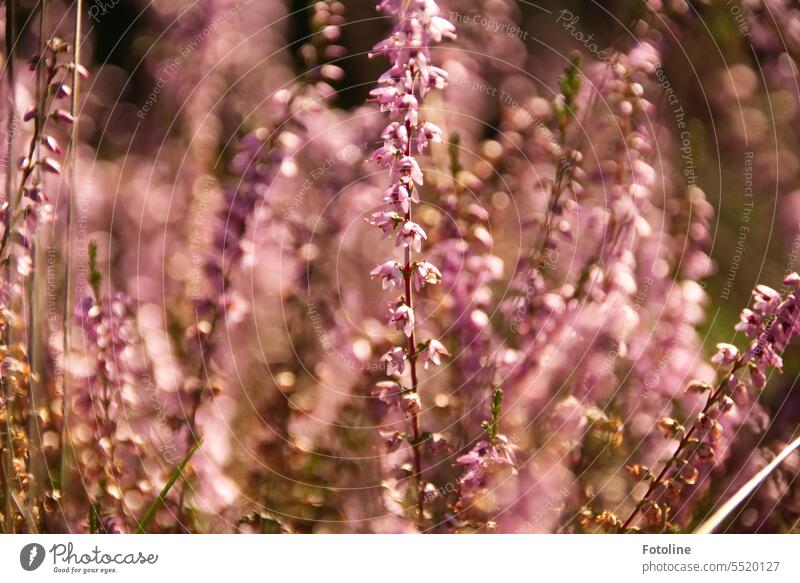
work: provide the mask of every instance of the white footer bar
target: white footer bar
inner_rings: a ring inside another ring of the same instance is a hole
[[[593,582],[662,581],[715,581],[800,582],[800,537],[793,535],[710,535],[706,536],[590,535],[393,535],[162,535],[126,536],[0,535],[0,582],[86,580],[125,582],[168,582],[195,576],[197,583],[241,576],[257,576],[259,581],[280,581],[370,583],[418,583],[454,581],[461,583],[496,583],[554,581],[560,580]]]

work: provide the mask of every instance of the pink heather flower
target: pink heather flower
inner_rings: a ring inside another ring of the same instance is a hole
[[[403,434],[398,431],[388,431],[380,430],[379,434],[383,440],[387,451],[390,453],[398,449],[403,440]]]
[[[42,137],[42,143],[52,152],[58,155],[62,155],[64,154],[63,150],[57,140],[52,136],[48,134],[44,134]]]
[[[403,374],[405,370],[407,362],[406,352],[401,347],[395,347],[391,349],[380,358],[381,362],[386,363],[386,371],[387,375]]]
[[[402,266],[398,261],[388,261],[372,270],[370,274],[373,279],[380,277],[382,281],[382,285],[383,289],[393,286],[399,289],[403,289],[404,281]]]
[[[397,151],[393,146],[381,146],[373,152],[370,158],[370,161],[375,161],[381,166],[388,166],[395,160]]]
[[[402,96],[399,102],[399,107],[400,113],[403,113],[406,120],[413,126],[417,126],[419,122],[418,115],[419,103],[416,97],[412,94],[407,93]]]
[[[390,309],[389,323],[395,326],[395,328],[404,332],[406,336],[411,336],[413,332],[414,322],[415,321],[413,309],[403,303],[399,303],[394,307]]]
[[[448,447],[448,441],[442,434],[438,433],[433,433],[428,440],[427,444],[431,452],[435,453],[443,451]]]
[[[444,38],[455,39],[455,26],[450,22],[444,18],[437,16],[433,16],[430,20],[427,33],[432,42],[440,43]]]
[[[406,126],[397,122],[392,122],[382,132],[381,136],[385,143],[383,148],[396,149],[401,152],[405,151],[407,149],[409,137]]]
[[[486,440],[479,441],[470,452],[457,458],[457,462],[468,467],[460,480],[461,489],[460,494],[462,499],[467,500],[477,491],[485,486],[487,478],[493,468],[505,466],[513,468],[515,463],[512,447],[506,437],[498,434],[494,445]]]
[[[404,393],[399,403],[402,411],[410,415],[415,415],[421,411],[421,406],[418,393]]]
[[[458,463],[466,465],[486,465],[491,463],[495,463],[505,465],[513,465],[514,461],[513,454],[508,446],[507,439],[501,435],[497,438],[503,440],[503,445],[496,447],[489,442],[484,440],[478,442],[470,452],[457,458]]]
[[[424,69],[421,74],[423,82],[421,88],[421,93],[425,94],[431,89],[443,89],[447,81],[448,73],[439,67],[431,66]]]
[[[398,404],[403,393],[403,388],[399,383],[389,380],[378,382],[374,390],[373,388],[372,394],[378,397],[379,400],[390,406],[394,406]]]
[[[410,177],[412,181],[419,185],[423,185],[423,174],[417,161],[413,158],[409,156],[405,156],[398,160],[392,168],[395,172],[399,172],[402,177]]]
[[[70,86],[63,83],[58,83],[56,90],[56,97],[59,99],[63,99],[71,96],[72,90]]]
[[[416,137],[417,145],[417,150],[421,155],[428,147],[430,142],[434,142],[438,143],[442,142],[442,131],[437,125],[430,122],[423,122],[420,126]]]
[[[398,91],[397,87],[387,85],[387,86],[378,87],[370,91],[370,95],[372,96],[372,100],[380,104],[382,112],[386,108],[397,99]]]
[[[423,239],[427,239],[427,236],[424,230],[417,224],[411,221],[406,221],[403,225],[397,237],[396,244],[413,248],[418,253],[421,249],[421,244]]]
[[[75,119],[70,112],[65,110],[59,109],[52,113],[51,112],[51,117],[56,121],[70,124],[74,123]]]
[[[425,369],[427,369],[429,364],[432,363],[435,365],[441,365],[441,356],[450,356],[450,354],[439,340],[431,339],[419,353],[419,355]]]
[[[44,158],[42,162],[42,166],[45,171],[58,175],[61,174],[62,169],[61,164],[57,161],[50,158]]]
[[[388,211],[380,211],[373,214],[368,221],[371,224],[380,228],[383,233],[383,239],[389,238],[389,236],[400,222],[402,222],[402,218],[396,212]]]
[[[414,264],[413,275],[413,280],[416,291],[420,291],[425,285],[434,285],[440,283],[442,279],[442,274],[434,265],[426,261],[419,261]]]
[[[408,188],[403,183],[397,183],[384,192],[384,201],[388,204],[397,208],[403,213],[405,214],[409,212],[409,200],[413,200],[415,202],[420,202],[416,190],[412,188],[411,193],[410,193]]]
[[[740,358],[736,346],[720,342],[712,362],[734,365],[720,380],[717,388],[690,428],[681,427],[674,418],[666,417],[659,424],[667,437],[695,435],[692,442],[684,437],[662,471],[664,479],[652,485],[644,497],[651,505],[658,502],[662,496],[679,497],[684,486],[693,486],[702,467],[719,461],[726,452],[727,443],[724,434],[733,433],[743,420],[729,417],[735,405],[742,409],[752,408],[747,388],[763,389],[766,384],[768,367],[780,368],[781,360],[779,353],[783,351],[792,337],[800,331],[800,277],[793,274],[785,279],[785,284],[793,287],[784,298],[770,288],[759,286],[753,291],[755,311],[743,310],[741,325],[750,332],[757,326],[758,332],[749,349]],[[624,524],[627,529],[644,505],[639,503]],[[704,392],[705,383],[695,382],[688,389]],[[676,505],[673,499],[670,505]],[[673,463],[680,459],[680,464]]]
[[[735,330],[743,332],[747,337],[754,338],[760,333],[763,323],[763,318],[751,310],[746,308],[741,313],[740,318],[740,322],[735,325]]]
[[[757,285],[753,293],[754,310],[764,315],[774,312],[781,300],[781,296],[777,291],[765,285]]]
[[[712,362],[723,365],[728,365],[734,363],[738,356],[738,348],[732,344],[724,343],[717,343],[717,351],[711,359]]]

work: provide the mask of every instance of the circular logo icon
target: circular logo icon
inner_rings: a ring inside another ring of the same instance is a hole
[[[37,543],[30,543],[23,547],[20,553],[20,563],[23,569],[27,571],[33,571],[39,568],[42,564],[45,558],[46,553],[44,547]]]

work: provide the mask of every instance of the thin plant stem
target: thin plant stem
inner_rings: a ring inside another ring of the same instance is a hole
[[[675,464],[679,457],[684,451],[697,430],[697,425],[693,424],[680,441],[673,454],[666,463],[656,478],[652,480],[648,489],[645,494],[639,501],[631,513],[622,525],[621,530],[626,533],[644,505],[648,502],[672,466]],[[722,378],[713,392],[707,401],[701,413],[706,414],[711,408],[720,398],[724,393],[726,381],[730,376],[735,375],[744,364],[744,357],[740,355],[734,364],[732,370]]]
[[[16,9],[14,0],[6,0],[6,32],[5,36],[6,52],[6,76],[8,81],[9,111],[7,126],[6,195],[4,203],[8,205],[6,212],[6,223],[4,227],[4,239],[12,229],[14,206],[11,194],[14,190],[16,173],[10,170],[15,158],[14,152],[17,118],[15,70],[13,59],[16,41]],[[11,446],[11,416],[8,410],[10,402],[6,376],[0,374],[0,387],[2,387],[4,406],[6,410],[6,421],[2,429],[2,439],[0,439],[0,451],[2,451],[2,463],[0,463],[0,473],[2,477],[3,511],[4,517],[3,532],[10,534],[13,530],[12,482],[14,473]],[[3,266],[5,281],[11,281],[12,270],[10,262],[6,261]],[[3,345],[8,346],[10,341],[10,331],[7,325],[3,332]]]
[[[422,471],[419,414],[416,410],[411,413],[412,444],[414,471],[416,477],[417,501],[417,513],[420,521],[424,519],[424,495]],[[404,266],[403,271],[405,294],[405,302],[413,314],[413,296],[411,250],[410,246],[406,246],[404,253]],[[411,390],[414,395],[418,394],[418,379],[416,363],[417,358],[414,325],[407,339],[407,345],[411,384]],[[408,134],[405,156],[410,156],[413,137],[413,129],[409,121],[405,123]],[[404,217],[406,222],[411,221],[411,206],[410,203]]]
[[[76,0],[72,63],[72,89],[70,110],[73,120],[70,144],[70,185],[65,216],[65,234],[66,242],[63,253],[64,273],[64,297],[62,327],[63,331],[62,342],[62,408],[61,412],[62,422],[60,468],[58,475],[59,486],[63,485],[66,468],[66,455],[69,440],[67,406],[68,399],[71,394],[70,387],[71,380],[66,361],[71,350],[70,337],[70,320],[71,308],[74,302],[70,279],[71,271],[72,252],[74,245],[74,236],[72,223],[73,209],[77,195],[77,175],[79,112],[79,91],[80,77],[79,72],[82,29],[82,0]]]
[[[37,273],[40,263],[38,255],[40,251],[39,238],[43,235],[37,225],[31,236],[31,246],[29,251],[31,260],[31,274],[27,277],[26,298],[28,316],[27,349],[28,360],[30,368],[28,432],[35,446],[31,448],[30,470],[34,478],[34,485],[40,495],[48,470],[43,452],[42,431],[36,410],[39,403],[47,401],[47,377],[48,367],[44,356],[46,349],[43,344],[43,332],[40,320],[41,312],[38,305],[40,294],[40,278]],[[37,121],[40,133],[44,131],[44,127],[47,81],[42,59],[46,51],[48,39],[47,32],[47,18],[48,0],[41,0],[40,5],[39,38],[39,49],[40,61],[36,71],[36,82],[35,93],[38,106]],[[41,139],[35,142],[36,159],[41,160]],[[41,168],[37,168],[34,180],[41,183],[43,176]]]

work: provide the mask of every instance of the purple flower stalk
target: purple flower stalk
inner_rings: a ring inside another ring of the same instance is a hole
[[[680,439],[677,448],[657,476],[638,464],[629,469],[636,478],[651,481],[647,491],[621,526],[623,531],[628,530],[638,515],[643,514],[647,526],[663,529],[669,524],[670,502],[674,506],[686,488],[696,485],[701,470],[718,459],[724,431],[723,422],[736,408],[746,406],[749,400],[749,393],[763,389],[767,381],[767,373],[770,368],[780,369],[782,365],[781,355],[793,336],[800,332],[800,275],[792,273],[783,281],[788,290],[784,298],[778,291],[763,285],[757,286],[753,292],[752,308],[743,310],[740,322],[735,328],[753,340],[744,353],[731,343],[720,343],[711,361],[719,365],[722,372],[717,386],[713,388],[708,383],[694,382],[687,387],[687,392],[709,394],[705,406],[688,429],[671,417],[663,418],[658,425],[665,437]]]
[[[390,307],[389,324],[402,331],[406,337],[406,348],[393,348],[383,358],[389,375],[404,373],[407,362],[410,373],[410,387],[401,389],[405,397],[399,403],[401,410],[410,421],[412,430],[411,442],[417,486],[417,512],[420,520],[424,518],[424,493],[422,477],[417,362],[420,351],[425,351],[424,363],[438,364],[446,351],[439,341],[429,340],[418,346],[416,341],[413,291],[425,285],[438,283],[441,279],[440,271],[427,261],[412,261],[412,250],[419,253],[427,236],[423,228],[412,220],[412,204],[420,201],[418,189],[423,184],[423,172],[413,153],[423,154],[431,142],[442,142],[440,129],[433,124],[420,120],[420,102],[430,90],[444,88],[447,72],[431,64],[430,45],[455,36],[455,27],[441,15],[438,5],[432,0],[382,0],[378,7],[394,16],[395,26],[390,36],[373,48],[373,55],[386,55],[391,63],[389,70],[380,77],[377,88],[371,91],[372,101],[378,102],[382,111],[388,111],[393,120],[382,133],[384,143],[372,154],[372,159],[389,170],[391,185],[384,193],[382,210],[374,214],[369,222],[382,230],[385,239],[397,230],[395,245],[403,253],[403,263],[387,262],[372,271],[372,276],[382,278],[384,287],[402,285],[403,295]]]

